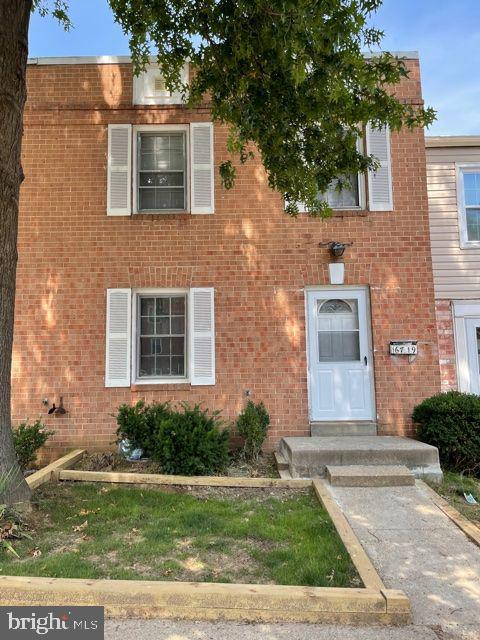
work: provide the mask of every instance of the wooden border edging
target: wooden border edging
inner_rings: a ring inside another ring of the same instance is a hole
[[[26,481],[30,488],[30,489],[34,489],[50,481],[56,471],[70,467],[83,457],[85,450],[83,449],[77,449],[67,454],[27,477]]]
[[[261,488],[306,488],[311,486],[311,480],[303,479],[252,478],[244,477],[202,476],[181,476],[141,473],[127,473],[72,470],[60,470],[58,476],[59,480],[111,483],[166,485],[176,485],[228,487]]]
[[[434,503],[442,512],[444,512],[455,525],[462,530],[465,535],[475,544],[480,547],[480,528],[470,521],[451,505],[433,489],[423,481],[417,480],[427,492]]]
[[[45,605],[54,606],[95,605],[104,607],[106,615],[111,617],[174,618],[217,621],[222,620],[253,622],[293,622],[359,624],[409,624],[411,616],[409,599],[402,591],[387,589],[372,564],[343,513],[333,499],[324,482],[318,479],[283,479],[232,477],[192,477],[149,474],[83,471],[68,469],[83,456],[85,450],[75,450],[26,479],[32,489],[54,479],[110,483],[260,488],[304,488],[313,486],[317,497],[326,509],[366,588],[340,588],[247,584],[196,583],[161,581],[74,579],[13,576],[0,576],[0,605]]]
[[[6,576],[0,576],[0,605],[33,605],[68,606],[91,605],[104,606],[106,615],[112,617],[179,618],[197,620],[226,620],[275,622],[370,623],[403,624],[409,621],[409,611],[396,601],[392,592],[390,608],[388,593],[370,589],[308,587],[244,584],[194,583],[123,580],[94,580]]]
[[[345,516],[335,502],[332,497],[324,481],[315,478],[312,483],[317,496],[324,506],[333,522],[335,527],[347,550],[366,588],[382,591],[386,589],[379,575],[359,541]]]

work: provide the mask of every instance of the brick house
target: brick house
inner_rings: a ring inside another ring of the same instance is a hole
[[[426,138],[428,188],[435,299],[437,320],[442,391],[457,389],[464,392],[480,394],[480,371],[479,367],[480,333],[480,136],[446,136]]]
[[[13,383],[13,414],[15,421],[41,416],[56,432],[51,445],[56,449],[82,445],[102,450],[114,441],[116,407],[142,399],[199,402],[233,420],[249,396],[264,401],[271,415],[270,449],[285,435],[310,435],[311,424],[338,422],[374,425],[380,434],[412,435],[411,412],[414,404],[440,389],[431,258],[423,130],[395,132],[368,130],[362,144],[383,162],[377,174],[351,177],[352,190],[327,193],[335,214],[326,221],[285,216],[282,198],[268,188],[264,170],[257,160],[240,167],[234,190],[223,190],[215,167],[227,157],[227,128],[211,124],[208,103],[193,111],[181,105],[179,96],[167,92],[155,65],[135,81],[127,58],[32,59],[29,65],[23,160],[26,177],[21,197]],[[411,74],[396,90],[405,102],[422,103],[418,55],[406,54]],[[390,341],[418,340],[417,356],[390,355]],[[326,245],[332,241],[349,244],[342,258],[332,258]],[[67,414],[47,416],[47,408],[62,397]]]

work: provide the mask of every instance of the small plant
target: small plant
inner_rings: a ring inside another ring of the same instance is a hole
[[[36,461],[38,451],[46,442],[49,437],[55,433],[52,431],[47,431],[45,425],[38,419],[32,425],[27,422],[21,423],[18,427],[13,430],[13,435],[14,445],[18,461],[22,470],[28,470]]]
[[[18,539],[33,539],[26,531],[26,525],[20,519],[16,513],[11,510],[5,505],[0,504],[0,548],[19,558],[19,555],[13,546],[11,541]]]
[[[451,391],[432,396],[416,406],[413,412],[413,420],[418,426],[418,435],[419,439],[438,448],[442,465],[451,470],[478,475],[480,471],[480,396]]]
[[[144,456],[150,457],[155,446],[154,440],[156,431],[161,422],[171,414],[170,404],[166,403],[155,403],[151,405],[146,405],[144,401],[139,401],[133,406],[124,404],[120,406],[116,418],[118,427],[116,433],[119,441],[127,439],[132,449],[138,448],[143,450]]]
[[[169,416],[161,421],[155,434],[155,444],[152,457],[160,464],[164,473],[187,475],[208,475],[220,472],[227,466],[229,459],[229,433],[220,417],[218,412],[209,413],[208,410],[202,410],[199,405],[191,406],[183,402],[181,411],[172,411]]]
[[[263,444],[266,438],[270,421],[270,417],[262,401],[256,405],[252,400],[249,400],[237,420],[237,431],[244,440],[244,445],[243,450],[245,459],[249,461],[256,461],[262,449]]]

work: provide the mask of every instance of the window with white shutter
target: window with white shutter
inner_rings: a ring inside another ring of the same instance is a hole
[[[126,216],[131,214],[131,182],[132,178],[131,163],[132,127],[130,124],[108,125],[108,158],[107,181],[107,215],[112,216]]]
[[[214,288],[191,288],[190,293],[190,343],[191,347],[190,366],[190,380],[192,385],[215,385],[215,337],[214,314]]]
[[[106,331],[106,372],[105,387],[130,387],[130,365],[131,343],[131,289],[107,289]]]
[[[213,123],[190,123],[190,144],[191,150],[190,154],[191,174],[191,214],[212,214],[214,211],[214,176],[213,153]]]
[[[369,171],[368,176],[369,204],[371,211],[389,211],[393,210],[393,199],[391,165],[390,134],[389,128],[374,129],[369,123],[366,128],[366,135],[367,153],[376,157],[380,163],[380,167],[375,171]]]

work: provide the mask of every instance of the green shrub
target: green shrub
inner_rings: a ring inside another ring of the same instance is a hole
[[[117,433],[118,440],[127,439],[133,449],[138,448],[143,449],[144,455],[150,457],[154,448],[154,440],[156,431],[161,422],[166,418],[170,416],[171,412],[169,403],[154,403],[151,405],[146,405],[143,401],[139,401],[133,406],[124,404],[120,406],[116,417],[118,426]]]
[[[478,475],[480,470],[480,396],[462,393],[455,391],[451,391],[430,397],[415,407],[413,414],[413,420],[418,426],[418,438],[424,442],[438,447],[441,461],[444,466],[449,469]]]
[[[13,437],[15,450],[20,467],[24,470],[31,468],[35,462],[37,457],[37,451],[44,445],[47,440],[55,432],[45,430],[45,426],[40,420],[36,420],[32,425],[27,422],[21,423],[18,427],[13,430]]]
[[[256,404],[250,399],[237,420],[237,431],[244,440],[244,455],[247,460],[252,461],[257,460],[267,435],[270,419],[263,402]]]
[[[172,411],[169,416],[159,422],[155,435],[155,442],[152,456],[155,461],[159,462],[164,473],[186,475],[207,475],[220,472],[227,466],[229,458],[229,433],[220,417],[218,412],[209,413],[208,410],[203,410],[196,404],[193,408],[184,402],[181,411]]]

